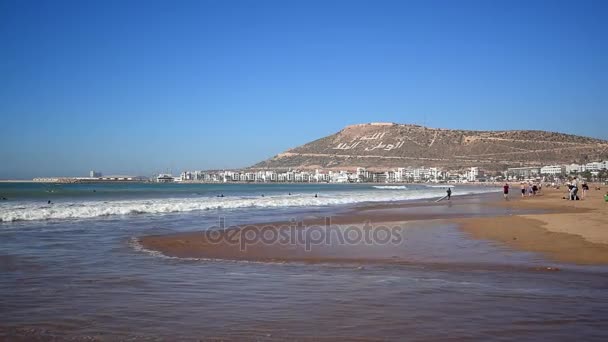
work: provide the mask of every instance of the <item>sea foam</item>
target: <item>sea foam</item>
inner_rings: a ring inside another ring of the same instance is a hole
[[[429,199],[443,196],[443,190],[437,189],[399,191],[384,191],[385,187],[378,190],[366,191],[336,192],[321,194],[317,197],[309,193],[303,194],[267,196],[263,197],[256,196],[222,197],[224,198],[210,197],[175,198],[95,201],[76,201],[57,202],[49,205],[38,202],[17,202],[13,204],[5,203],[0,207],[0,222],[42,220],[87,219],[106,216],[120,216],[142,214],[162,214],[220,209],[265,208],[310,207],[328,206],[370,202],[381,202],[400,201],[418,199]],[[457,194],[470,194],[496,191],[496,189],[472,189],[466,192],[460,192]]]
[[[405,190],[408,188],[405,186],[372,186],[377,189],[394,190]]]

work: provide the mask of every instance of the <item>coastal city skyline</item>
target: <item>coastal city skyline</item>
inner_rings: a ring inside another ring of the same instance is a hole
[[[378,168],[368,169],[360,166],[355,169],[330,170],[326,169],[305,170],[297,169],[279,170],[263,169],[193,170],[181,171],[178,176],[171,173],[160,173],[151,177],[130,175],[103,174],[99,171],[91,170],[88,176],[72,177],[36,177],[32,181],[42,183],[89,183],[93,182],[118,183],[144,182],[167,183],[347,183],[426,183],[449,184],[476,183],[488,183],[520,181],[556,181],[567,180],[577,176],[585,180],[593,180],[604,181],[608,178],[608,160],[578,164],[574,163],[537,166],[512,167],[498,171],[489,171],[477,166],[465,168],[451,169],[444,167],[412,167]]]
[[[585,1],[572,7],[568,2],[533,1],[524,3],[472,1],[452,2],[350,1],[283,2],[184,1],[169,8],[166,2],[150,1],[143,7],[134,2],[3,1],[0,7],[0,39],[6,52],[1,58],[0,113],[3,118],[0,137],[0,179],[82,175],[92,168],[120,174],[145,174],[186,169],[243,168],[305,142],[334,133],[346,125],[379,121],[416,124],[440,128],[482,130],[539,129],[607,139],[608,105],[605,93],[608,76],[608,50],[604,38],[606,1]]]
[[[175,171],[169,168],[152,172],[138,173],[103,172],[92,170],[88,171],[88,178],[84,173],[72,174],[37,174],[33,177],[28,177],[22,174],[9,178],[0,178],[0,180],[42,180],[57,181],[61,179],[90,179],[130,181],[144,181],[153,180],[158,176],[167,175],[176,180],[202,180],[195,177],[185,177],[186,173],[194,175],[203,173],[207,174],[223,172],[230,172],[242,175],[262,172],[283,173],[289,172],[320,173],[352,173],[356,169],[367,169],[363,167],[352,167],[344,169],[336,168],[329,169],[323,168],[317,168],[316,170],[304,169],[296,167],[279,170],[268,169],[261,171],[254,167],[235,167],[231,168],[211,168],[205,169],[197,168],[189,170],[179,168]],[[593,172],[604,169],[608,169],[608,162],[600,158],[586,163],[556,163],[549,165],[520,166],[524,169],[538,169],[534,174],[543,175],[568,175],[589,170]],[[429,170],[433,169],[458,175],[464,180],[469,177],[458,172],[470,168],[451,168],[446,165],[436,167],[415,167],[409,166],[382,168],[372,168],[373,172],[380,173],[398,170]],[[500,171],[505,174],[511,169],[515,169],[519,167],[511,167]],[[484,167],[476,166],[474,168],[487,172]],[[222,180],[216,177],[210,182],[219,182]],[[250,176],[246,176],[245,181],[251,181]],[[370,178],[369,182],[378,182]],[[407,182],[409,178],[399,181]],[[402,142],[395,146],[400,147]],[[256,177],[253,181],[259,181]]]
[[[198,171],[191,171],[183,168],[158,170],[135,173],[121,172],[104,172],[102,178],[102,172],[88,169],[88,178],[82,171],[75,174],[36,174],[32,177],[28,177],[26,173],[21,173],[14,177],[9,178],[0,176],[0,180],[29,180],[33,179],[38,181],[45,180],[53,182],[73,180],[100,179],[98,180],[142,181],[155,180],[157,176],[167,175],[176,180],[198,180],[184,177],[185,173],[208,173],[216,171],[231,172],[243,175],[259,173],[260,168],[266,172],[282,173],[289,172],[302,172],[307,173],[311,171],[311,167],[280,167],[277,171],[272,167],[262,167],[256,164],[245,167],[191,168]],[[565,162],[539,165],[537,161],[531,165],[519,162],[521,168],[527,168],[538,169],[537,174],[552,175],[558,174],[565,175],[582,172],[587,170],[596,171],[608,168],[603,158],[592,158],[586,163],[577,163],[572,160]],[[426,168],[425,166],[400,165],[392,167],[372,167],[370,172],[381,173],[393,172],[398,169],[407,170],[422,170],[433,169],[454,174],[465,180],[469,177],[459,172],[470,167],[450,167],[448,162],[438,166]],[[348,150],[357,146],[364,140],[376,140],[385,136],[385,132],[372,134],[368,137],[363,137],[361,141],[350,144],[340,143],[332,150]],[[334,167],[330,168],[318,167],[312,171],[330,173],[351,173],[356,169],[367,169],[360,166],[353,166],[345,168]],[[402,136],[401,140],[394,145],[381,145],[384,151],[401,148],[405,143]],[[350,127],[375,125],[380,127],[397,126],[404,126],[393,123],[372,123],[348,126]],[[505,173],[507,169],[518,168],[516,163],[498,170]],[[491,171],[482,165],[477,165],[473,168],[486,172]],[[374,146],[365,150],[373,151],[379,146]],[[414,125],[414,127],[435,130],[431,128]],[[415,143],[411,138],[405,137],[405,139],[409,139],[408,144]],[[574,137],[574,139],[587,139],[587,137]],[[505,132],[527,132],[527,131],[503,131]],[[541,131],[529,131],[533,134]],[[370,179],[366,182],[378,182]],[[576,145],[569,145],[576,150]],[[554,132],[543,132],[550,135]],[[548,172],[540,172],[544,170],[552,170]],[[213,182],[220,181],[214,178]],[[494,166],[492,171],[497,171]],[[526,143],[523,139],[520,143]]]

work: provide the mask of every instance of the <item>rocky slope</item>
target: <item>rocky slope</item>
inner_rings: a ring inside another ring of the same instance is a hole
[[[377,170],[392,167],[420,166],[456,168],[472,166],[479,166],[489,170],[500,170],[507,167],[520,166],[545,165],[558,163],[587,162],[608,158],[608,141],[597,139],[553,132],[524,130],[506,131],[476,131],[441,129],[430,128],[416,125],[385,123],[368,123],[348,126],[334,134],[286,151],[270,159],[254,165],[251,169],[353,169],[359,166]]]

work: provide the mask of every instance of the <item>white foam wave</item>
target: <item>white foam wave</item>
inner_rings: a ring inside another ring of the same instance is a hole
[[[312,194],[270,196],[262,197],[236,197],[212,198],[208,197],[190,198],[145,199],[102,201],[58,202],[51,205],[41,205],[35,202],[25,203],[5,204],[0,207],[0,222],[67,219],[86,219],[106,216],[144,214],[159,214],[200,211],[215,209],[309,207],[351,204],[365,202],[385,202],[418,199],[429,199],[443,196],[443,189],[427,189],[403,192],[383,191],[374,191],[346,192],[322,194],[316,197]],[[465,193],[469,194],[475,193],[494,192],[498,190],[489,188],[470,190]]]
[[[405,186],[372,186],[377,189],[395,190],[404,190],[408,188]]]

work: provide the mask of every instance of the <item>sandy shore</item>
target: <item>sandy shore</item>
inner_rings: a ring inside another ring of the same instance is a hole
[[[474,238],[495,241],[520,250],[539,253],[554,261],[581,264],[608,264],[608,204],[603,201],[604,190],[591,190],[584,201],[568,201],[561,199],[565,194],[565,190],[544,189],[542,195],[522,199],[516,195],[509,201],[504,201],[500,193],[458,197],[450,203],[446,202],[437,203],[425,201],[402,203],[375,204],[355,208],[349,212],[331,217],[331,221],[321,218],[309,218],[302,220],[302,227],[298,228],[295,222],[274,222],[229,228],[224,230],[203,231],[157,236],[144,236],[138,240],[144,248],[157,251],[169,256],[242,260],[295,261],[397,261],[399,251],[393,247],[369,248],[370,244],[360,242],[347,245],[331,243],[318,243],[311,251],[301,241],[293,243],[295,237],[307,229],[325,230],[350,228],[364,234],[380,226],[392,229],[406,229],[410,224],[434,226],[457,223],[462,230]],[[263,236],[267,238],[266,242],[262,241]]]
[[[534,214],[518,214],[485,218],[474,218],[456,219],[461,225],[462,229],[476,238],[495,240],[521,250],[541,253],[553,260],[563,262],[582,264],[608,264],[608,204],[604,201],[603,196],[606,192],[606,188],[599,190],[590,190],[584,200],[576,201],[569,201],[562,198],[567,195],[563,186],[561,190],[551,189],[543,189],[543,195],[521,199],[519,195],[515,196],[511,201],[496,202],[489,204],[511,209],[531,208],[548,210],[550,212]]]

